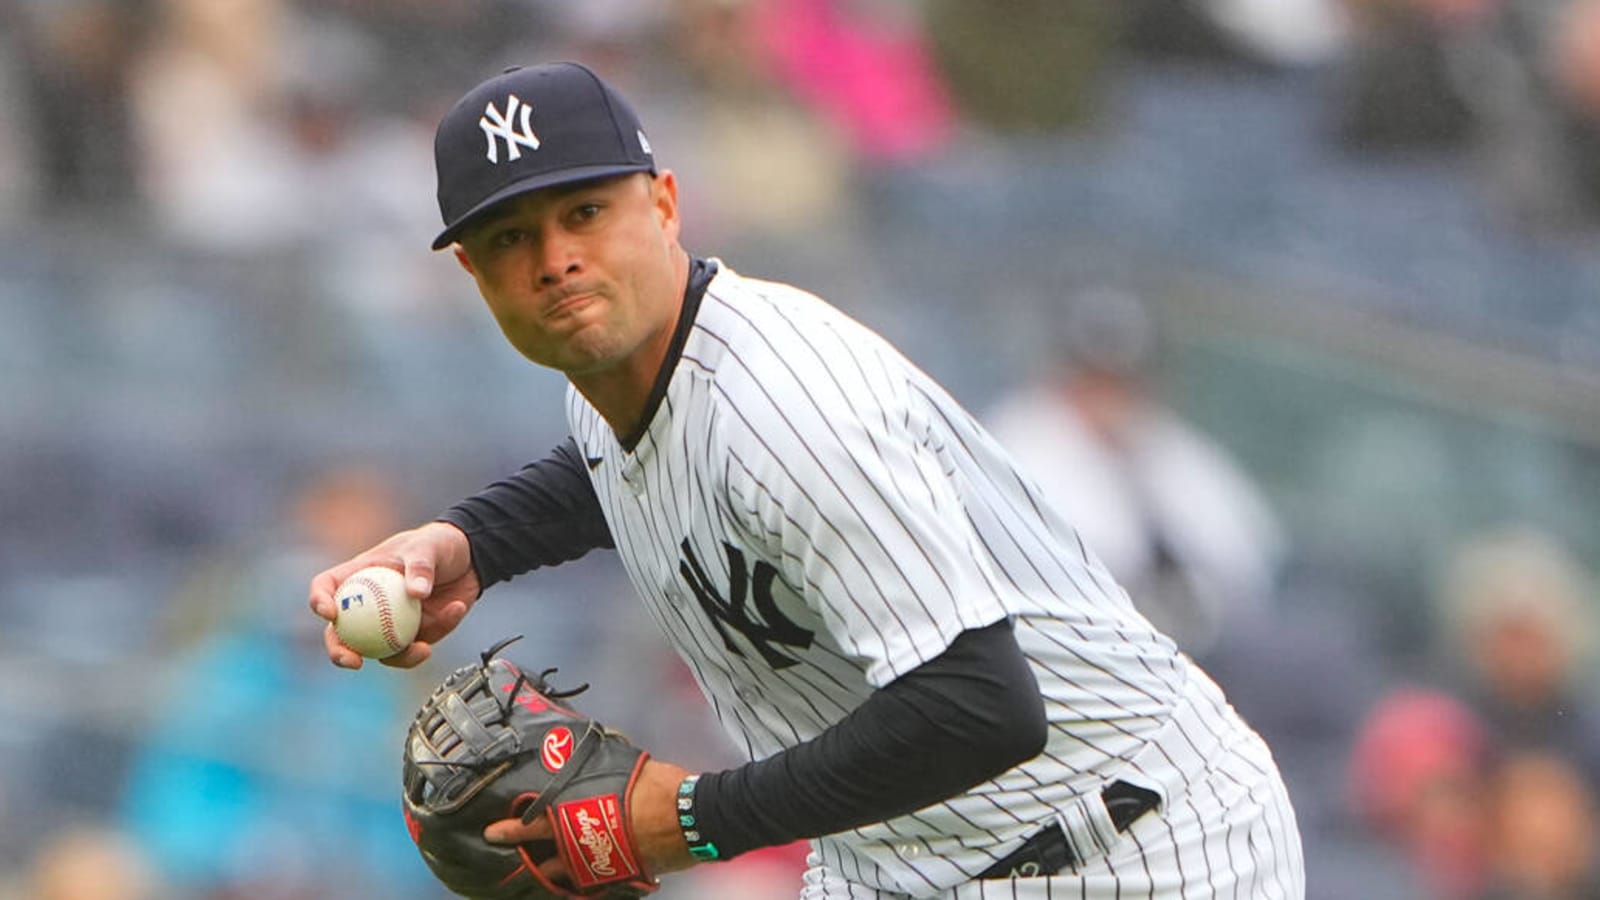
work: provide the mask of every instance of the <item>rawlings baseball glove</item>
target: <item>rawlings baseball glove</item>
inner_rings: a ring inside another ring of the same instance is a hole
[[[637,898],[654,891],[659,883],[645,871],[637,852],[630,818],[629,795],[648,754],[614,731],[558,702],[586,690],[554,691],[546,681],[554,668],[533,676],[496,655],[517,636],[498,643],[481,655],[481,662],[455,670],[429,697],[410,724],[403,755],[404,812],[408,829],[430,869],[451,892],[477,900],[523,900],[527,898]],[[529,823],[539,816],[548,817],[555,839],[514,846],[489,844],[481,835],[488,823],[516,816]],[[541,872],[539,864],[559,854],[570,876],[570,884],[558,884]]]

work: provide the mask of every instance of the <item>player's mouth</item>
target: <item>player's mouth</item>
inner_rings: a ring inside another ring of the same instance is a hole
[[[575,313],[599,299],[601,295],[595,290],[578,289],[560,293],[546,309],[545,316],[548,320]]]

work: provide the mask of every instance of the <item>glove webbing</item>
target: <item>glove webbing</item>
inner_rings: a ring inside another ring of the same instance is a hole
[[[475,753],[478,759],[496,759],[500,745],[516,742],[515,732],[503,729],[496,735],[492,735],[477,719],[459,693],[453,693],[446,697],[440,708],[441,714],[460,739]]]

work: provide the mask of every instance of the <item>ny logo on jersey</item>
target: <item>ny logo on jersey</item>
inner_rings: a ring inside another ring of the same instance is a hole
[[[486,105],[484,117],[480,117],[479,125],[486,137],[487,143],[487,159],[492,163],[499,164],[497,137],[506,141],[508,162],[518,160],[521,156],[520,146],[536,151],[540,146],[540,140],[531,128],[531,105],[522,103],[516,95],[512,94],[507,97],[505,114],[501,114],[495,107],[492,101]]]
[[[729,597],[726,601],[718,594],[686,538],[681,545],[680,571],[705,612],[717,629],[729,651],[741,657],[746,655],[735,641],[729,629],[736,630],[750,642],[773,669],[787,668],[799,662],[774,648],[775,643],[804,649],[812,644],[813,633],[799,626],[785,615],[773,599],[772,586],[777,574],[776,569],[762,560],[757,562],[752,573],[747,570],[742,552],[730,544],[724,543],[728,558]],[[759,620],[752,617],[746,601],[752,594]]]

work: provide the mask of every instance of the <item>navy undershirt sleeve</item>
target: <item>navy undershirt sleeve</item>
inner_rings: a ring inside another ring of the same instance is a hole
[[[438,519],[458,527],[468,536],[472,562],[482,589],[537,568],[576,559],[597,548],[613,549],[614,543],[583,460],[574,440],[569,438],[546,457],[448,508]]]
[[[695,789],[694,804],[700,832],[728,858],[753,849],[839,832],[893,818],[952,797],[1039,754],[1046,743],[1047,721],[1037,682],[1017,643],[1009,619],[960,634],[943,654],[873,693],[860,707],[813,739],[757,762],[702,776]]]

